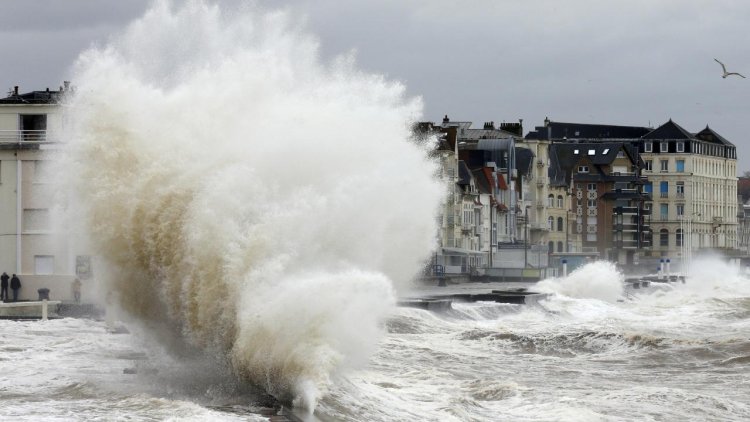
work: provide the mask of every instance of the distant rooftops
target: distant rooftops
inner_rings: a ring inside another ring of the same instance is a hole
[[[699,140],[729,146],[734,146],[732,143],[708,127],[699,132],[694,134],[681,127],[671,119],[655,129],[646,127],[557,122],[544,119],[545,126],[537,126],[534,131],[530,131],[524,138],[528,140],[581,140],[585,141],[592,140],[688,140]]]
[[[65,81],[63,87],[62,85],[59,89],[50,91],[48,87],[45,91],[33,91],[25,93],[19,93],[19,87],[15,86],[13,90],[9,92],[7,98],[0,98],[0,104],[57,104],[62,98],[64,94],[73,89],[68,81]]]

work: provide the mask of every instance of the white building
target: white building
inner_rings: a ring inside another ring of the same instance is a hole
[[[640,153],[645,163],[644,175],[649,179],[645,190],[652,192],[653,202],[652,216],[653,242],[653,252],[657,257],[686,258],[697,250],[709,248],[731,253],[738,248],[737,162],[736,147],[731,143],[708,127],[694,135],[670,120],[641,138]],[[690,250],[683,249],[686,244]]]
[[[86,285],[91,274],[91,258],[73,250],[67,237],[53,235],[51,218],[54,196],[51,183],[55,176],[51,171],[50,159],[58,145],[65,121],[58,102],[66,90],[62,88],[58,91],[35,91],[19,95],[17,86],[8,97],[0,100],[0,272],[15,273],[21,280],[20,300],[37,300],[37,288],[50,288],[50,299],[68,300],[72,297],[71,284],[77,273],[84,285],[82,292],[86,296]]]

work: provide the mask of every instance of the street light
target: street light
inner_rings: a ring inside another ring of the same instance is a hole
[[[528,210],[530,207],[530,205],[526,205],[524,211],[524,227],[525,225],[524,232],[524,268],[528,268],[527,254],[528,256]]]

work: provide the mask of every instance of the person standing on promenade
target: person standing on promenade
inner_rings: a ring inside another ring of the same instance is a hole
[[[0,277],[0,301],[4,302],[8,301],[9,297],[8,298],[9,277],[6,272],[3,272],[1,276]]]
[[[21,287],[21,283],[19,278],[18,278],[16,274],[13,274],[13,275],[10,282],[10,287],[13,291],[13,302],[16,302],[18,297],[18,291]]]

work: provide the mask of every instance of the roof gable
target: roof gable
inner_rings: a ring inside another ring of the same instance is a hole
[[[670,118],[670,120],[642,137],[644,139],[694,139],[694,136],[689,132],[674,122]]]
[[[706,128],[696,134],[695,133],[695,137],[701,140],[709,142],[723,145],[734,146],[733,144],[711,129],[707,124]]]

